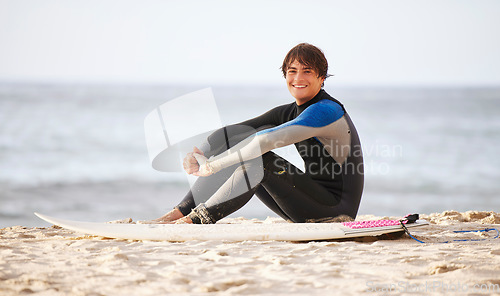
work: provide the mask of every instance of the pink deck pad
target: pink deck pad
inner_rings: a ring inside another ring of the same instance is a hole
[[[347,222],[343,222],[342,225],[350,228],[353,229],[367,228],[380,227],[389,226],[400,225],[400,220],[371,220],[367,221],[361,221]],[[407,220],[404,220],[403,223],[407,223]]]

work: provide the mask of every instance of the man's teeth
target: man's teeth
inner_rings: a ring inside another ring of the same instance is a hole
[[[301,85],[295,85],[296,88],[304,88],[307,86]]]

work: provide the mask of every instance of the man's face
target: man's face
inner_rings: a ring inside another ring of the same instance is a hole
[[[296,100],[298,105],[305,103],[311,99],[320,91],[324,78],[319,77],[315,70],[308,66],[302,64],[295,60],[293,63],[291,63],[286,72],[286,81],[288,89],[291,94]]]

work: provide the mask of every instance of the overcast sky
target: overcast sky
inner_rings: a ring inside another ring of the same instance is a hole
[[[275,84],[283,82],[279,68],[287,51],[299,42],[309,42],[323,49],[330,63],[331,83],[338,85],[491,85],[500,86],[500,0],[431,0],[409,1],[400,0],[292,1],[125,1],[54,1],[0,0],[0,81],[45,81],[118,83]]]

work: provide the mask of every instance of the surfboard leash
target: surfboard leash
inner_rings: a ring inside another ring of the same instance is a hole
[[[499,238],[500,234],[500,231],[496,228],[484,228],[486,229],[474,230],[462,230],[452,231],[455,233],[479,233],[483,232],[484,233],[492,231],[496,231],[496,236],[492,238],[476,239],[458,239],[441,242],[436,242],[439,243],[449,243],[453,242],[474,241],[480,241],[491,240]],[[418,239],[411,234],[408,229],[405,225],[407,223],[413,223],[419,219],[419,214],[412,214],[405,216],[403,219],[399,220],[400,223],[406,234],[416,241],[420,243],[431,243],[429,242],[425,242],[421,240]]]

